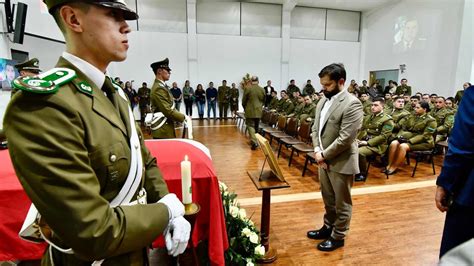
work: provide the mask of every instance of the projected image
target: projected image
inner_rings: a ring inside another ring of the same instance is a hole
[[[397,54],[403,53],[415,50],[421,50],[425,48],[425,43],[426,39],[422,37],[421,28],[419,22],[416,18],[408,18],[403,16],[397,18],[394,28],[395,32],[394,35],[393,52]]]
[[[0,60],[0,82],[1,90],[5,91],[9,91],[12,87],[12,83],[15,78],[19,76],[19,72],[15,69],[14,65],[18,64],[15,60],[1,59]]]

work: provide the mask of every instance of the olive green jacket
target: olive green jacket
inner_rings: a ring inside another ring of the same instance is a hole
[[[359,140],[367,139],[367,146],[375,148],[378,154],[384,154],[388,147],[388,140],[391,136],[394,127],[394,123],[392,117],[382,112],[380,114],[374,115],[373,114],[365,117],[362,126],[362,130],[359,132],[358,137]]]
[[[373,112],[371,112],[371,108],[372,102],[368,100],[364,102],[362,102],[362,103],[364,115],[369,115]]]
[[[272,110],[275,109],[275,110],[277,109],[279,104],[279,99],[278,101],[277,97],[272,97],[272,98],[268,106],[268,108]]]
[[[230,87],[226,86],[219,86],[218,89],[218,98],[217,96],[218,103],[229,103],[230,93],[229,95],[230,89]]]
[[[412,93],[412,89],[411,86],[403,85],[401,85],[397,87],[395,93],[396,95],[400,95],[409,94],[411,97]]]
[[[143,108],[150,104],[150,97],[151,89],[147,87],[140,87],[137,92],[139,99],[139,106]]]
[[[278,111],[280,113],[286,115],[288,115],[292,113],[295,107],[293,103],[289,97],[288,99],[284,100],[281,105]]]
[[[243,95],[242,101],[242,105],[244,109],[246,118],[261,118],[265,97],[265,92],[263,88],[258,85],[252,85],[245,89]]]
[[[454,124],[454,112],[446,108],[443,108],[439,109],[434,109],[434,111],[430,114],[436,119],[437,125],[437,133],[440,134],[449,134]]]
[[[185,119],[185,115],[173,108],[174,99],[172,95],[163,82],[159,80],[155,80],[151,90],[151,104],[154,112],[162,112],[167,119],[166,123],[162,127],[152,131],[153,138],[158,138],[162,139],[169,138],[176,138],[175,127],[175,122],[183,122]]]
[[[410,115],[410,112],[406,110],[402,109],[392,109],[394,110],[390,113],[389,113],[392,118],[394,122],[394,128],[393,132],[395,133],[399,131],[404,125],[408,119]]]
[[[237,88],[230,88],[229,91],[230,102],[233,106],[234,105],[238,104],[239,96],[239,89]]]
[[[106,258],[103,265],[132,265],[143,264],[144,249],[163,232],[168,223],[168,210],[165,205],[155,203],[169,191],[156,165],[156,159],[150,154],[143,141],[143,137],[138,128],[129,128],[129,103],[112,88],[114,105],[94,83],[70,63],[61,57],[57,66],[76,70],[77,77],[60,87],[56,94],[41,94],[19,91],[9,104],[5,114],[4,127],[8,142],[10,155],[17,175],[26,193],[35,205],[53,232],[53,242],[63,247],[70,247],[75,251],[75,255],[67,255],[53,249],[56,265],[91,265],[92,261]],[[132,130],[139,131],[144,166],[142,183],[147,191],[149,204],[142,205],[110,207],[109,202],[117,195],[124,183],[128,174],[131,155],[129,140]],[[44,256],[43,265],[50,265],[48,251]],[[89,93],[80,88],[87,83],[92,89]]]
[[[403,127],[397,135],[407,138],[410,144],[416,144],[427,143],[434,146],[434,142],[433,135],[435,133],[437,126],[436,121],[433,117],[428,114],[421,116],[415,115],[411,115]]]

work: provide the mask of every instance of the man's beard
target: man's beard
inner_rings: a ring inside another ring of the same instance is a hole
[[[326,98],[331,99],[331,97],[339,93],[340,91],[340,89],[339,88],[335,88],[333,91],[329,91],[323,90],[323,94],[324,94]]]

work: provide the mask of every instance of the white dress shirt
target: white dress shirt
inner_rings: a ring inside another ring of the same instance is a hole
[[[88,77],[99,89],[101,89],[105,81],[105,74],[101,72],[101,71],[91,64],[84,60],[78,57],[67,52],[63,52],[62,57],[64,58],[72,64]]]

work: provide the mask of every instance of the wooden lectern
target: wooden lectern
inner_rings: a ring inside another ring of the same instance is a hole
[[[265,248],[266,253],[263,258],[257,261],[259,263],[271,263],[277,259],[277,253],[275,249],[270,248],[269,242],[270,224],[271,189],[289,188],[290,186],[285,180],[274,155],[268,142],[265,138],[258,134],[256,134],[259,144],[265,155],[265,161],[262,167],[261,171],[252,172],[248,171],[248,174],[258,191],[262,191],[261,227],[260,229],[261,243]],[[265,162],[269,161],[270,170],[264,170]]]

